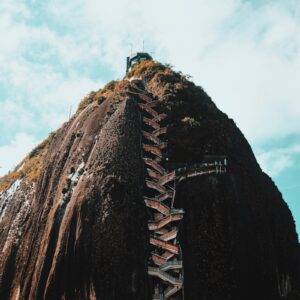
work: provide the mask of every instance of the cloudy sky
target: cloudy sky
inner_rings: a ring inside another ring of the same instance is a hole
[[[123,78],[125,69],[125,57],[132,51],[140,50],[145,39],[145,49],[153,55],[156,60],[172,64],[176,69],[192,76],[193,80],[204,88],[220,109],[234,119],[249,141],[262,167],[276,182],[293,213],[300,233],[300,130],[300,51],[300,0],[154,0],[150,1],[138,0],[60,0],[46,1],[30,0],[24,1],[8,0],[0,2],[0,127],[1,131],[0,146],[0,176],[14,167],[31,148],[68,119],[70,109],[74,112],[80,100],[92,90],[98,89],[112,79]]]

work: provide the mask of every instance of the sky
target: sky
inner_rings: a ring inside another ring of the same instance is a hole
[[[263,170],[271,176],[291,209],[300,234],[300,127],[300,2],[296,0],[154,0],[150,1],[140,0],[63,0],[42,1],[34,0],[8,0],[0,2],[0,164],[0,177],[12,168],[37,144],[69,118],[70,111],[74,113],[80,100],[92,90],[97,90],[110,80],[123,78],[125,70],[125,58],[132,51],[140,51],[144,40],[145,48],[156,60],[173,65],[175,69],[192,76],[193,81],[204,88],[219,108],[235,121],[249,142]]]

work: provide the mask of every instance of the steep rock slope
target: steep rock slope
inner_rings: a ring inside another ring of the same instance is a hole
[[[111,83],[98,92],[94,92],[84,99],[75,115],[46,141],[40,145],[8,176],[0,180],[1,193],[0,198],[0,299],[151,299],[152,289],[146,270],[150,249],[147,225],[148,215],[142,198],[144,167],[141,155],[141,123],[134,93],[139,92],[139,79],[157,99],[161,107],[167,114],[169,163],[197,163],[206,155],[227,155],[228,170],[226,174],[190,178],[177,186],[176,205],[185,209],[185,216],[181,226],[180,238],[183,254],[185,280],[184,285],[185,299],[299,299],[300,283],[300,260],[298,239],[292,216],[280,193],[270,178],[262,172],[247,141],[231,119],[219,110],[203,90],[196,86],[185,77],[158,63],[147,61],[135,67],[126,80]]]

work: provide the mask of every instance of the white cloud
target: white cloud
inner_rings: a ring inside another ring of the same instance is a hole
[[[2,139],[6,132],[10,132],[13,128],[22,128],[24,131],[29,130],[33,130],[36,126],[32,120],[34,119],[31,111],[26,108],[20,99],[16,97],[17,98],[11,99],[6,99],[1,101],[0,114],[1,131]],[[0,146],[2,143],[0,141]]]
[[[0,100],[5,108],[0,117],[7,119],[5,131],[9,131],[9,127],[34,132],[34,127],[45,127],[52,130],[67,118],[70,105],[75,109],[76,104],[89,90],[99,88],[104,82],[113,79],[96,76],[82,71],[82,67],[92,68],[96,65],[105,66],[119,78],[124,75],[125,57],[129,52],[132,43],[134,50],[140,50],[144,39],[147,51],[155,51],[154,58],[170,63],[185,73],[191,74],[196,83],[202,86],[221,109],[234,119],[251,143],[259,143],[269,139],[280,138],[300,132],[300,107],[299,103],[300,87],[298,80],[300,73],[299,39],[300,33],[299,2],[291,0],[281,1],[268,1],[258,6],[249,1],[233,0],[189,0],[154,0],[150,3],[144,0],[112,0],[107,2],[92,0],[85,1],[75,0],[45,2],[41,11],[37,15],[32,7],[13,0],[0,5],[0,37],[3,42],[0,48],[0,83],[10,89],[10,95]],[[288,158],[281,157],[273,173],[279,173],[282,166],[290,164]],[[38,23],[33,22],[38,15],[41,19]],[[271,160],[265,156],[264,161]]]
[[[30,152],[30,150],[39,142],[35,139],[36,138],[25,133],[18,133],[14,138],[8,145],[0,146],[0,176],[1,176],[7,173],[8,171],[13,169],[16,165],[19,162],[23,159],[26,154]]]
[[[186,73],[190,73],[196,82],[203,86],[220,108],[233,117],[251,143],[275,137],[280,137],[300,132],[300,107],[299,103],[300,87],[298,80],[300,73],[300,56],[299,52],[300,40],[297,38],[300,34],[299,3],[292,1],[266,1],[264,5],[255,5],[251,3],[237,0],[217,1],[192,0],[188,2],[180,0],[152,1],[150,6],[149,1],[119,1],[113,0],[105,3],[94,0],[85,2],[77,0],[73,8],[68,1],[66,7],[56,4],[67,15],[66,19],[72,22],[71,16],[75,13],[74,24],[79,20],[81,27],[80,32],[88,36],[87,40],[99,38],[103,55],[101,59],[113,67],[120,78],[124,71],[123,61],[130,48],[129,44],[133,43],[136,50],[141,48],[142,40],[145,39],[149,50],[155,49],[154,57],[169,62]],[[59,9],[55,10],[59,15]]]
[[[268,175],[276,177],[277,176],[284,170],[292,166],[293,161],[290,155],[282,154],[278,153],[266,152],[257,156],[257,158],[259,162],[261,167]]]
[[[261,167],[268,175],[272,176],[277,177],[285,170],[291,167],[299,165],[300,148],[300,144],[298,145],[294,145],[289,147],[283,148],[267,151],[257,150],[257,159]]]
[[[92,90],[97,90],[103,83],[94,81],[88,77],[82,76],[76,73],[69,73],[66,77],[59,72],[55,72],[50,66],[35,65],[27,62],[18,61],[20,62],[11,62],[10,72],[5,73],[11,75],[9,88],[10,92],[10,98],[1,101],[0,120],[3,134],[12,130],[17,129],[20,131],[28,130],[32,132],[41,126],[45,128],[47,132],[55,130],[62,122],[67,120],[71,106],[74,113],[80,100],[88,93]]]
[[[52,130],[56,129],[62,122],[66,121],[69,115],[70,107],[73,113],[76,111],[79,101],[87,94],[92,90],[96,90],[99,89],[99,85],[102,86],[102,83],[97,83],[88,78],[80,77],[76,74],[73,75],[70,75],[70,77],[61,81],[62,82],[57,81],[53,84],[52,88],[47,89],[47,94],[42,94],[43,90],[40,95],[40,99],[36,104],[36,108],[41,107],[40,114],[42,120],[42,124],[45,126],[49,125]]]
[[[0,4],[0,39],[5,42],[0,48],[0,101],[1,105],[0,116],[0,121],[2,140],[0,144],[17,132],[28,132],[32,133],[43,128],[46,133],[55,129],[68,118],[70,107],[74,113],[80,100],[90,91],[99,88],[103,82],[93,80],[89,76],[78,71],[73,65],[79,63],[91,62],[98,52],[94,47],[90,53],[88,44],[80,43],[75,35],[60,35],[45,25],[37,26],[30,24],[28,20],[32,17],[24,5],[15,3],[15,6]],[[1,95],[1,89],[8,95]],[[24,13],[27,14],[24,20]]]

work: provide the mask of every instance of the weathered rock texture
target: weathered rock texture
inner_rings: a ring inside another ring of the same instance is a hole
[[[111,83],[96,93],[92,93],[81,104],[78,112],[43,144],[30,154],[12,175],[1,179],[2,190],[0,197],[0,299],[105,299],[109,300],[128,299],[151,299],[151,291],[146,269],[149,254],[149,233],[147,227],[147,212],[142,197],[144,166],[141,158],[140,135],[140,117],[134,96],[127,91],[135,91],[133,82],[125,80]],[[128,76],[142,79],[147,88],[159,101],[164,110],[168,112],[168,138],[170,162],[200,162],[202,156],[208,154],[227,155],[229,165],[227,174],[191,178],[178,185],[176,203],[186,211],[180,234],[183,254],[185,281],[185,299],[259,300],[300,299],[300,260],[298,239],[291,213],[274,183],[260,168],[247,141],[231,119],[219,110],[203,90],[182,76],[159,64],[147,61],[136,67]],[[39,167],[33,168],[33,160]]]

